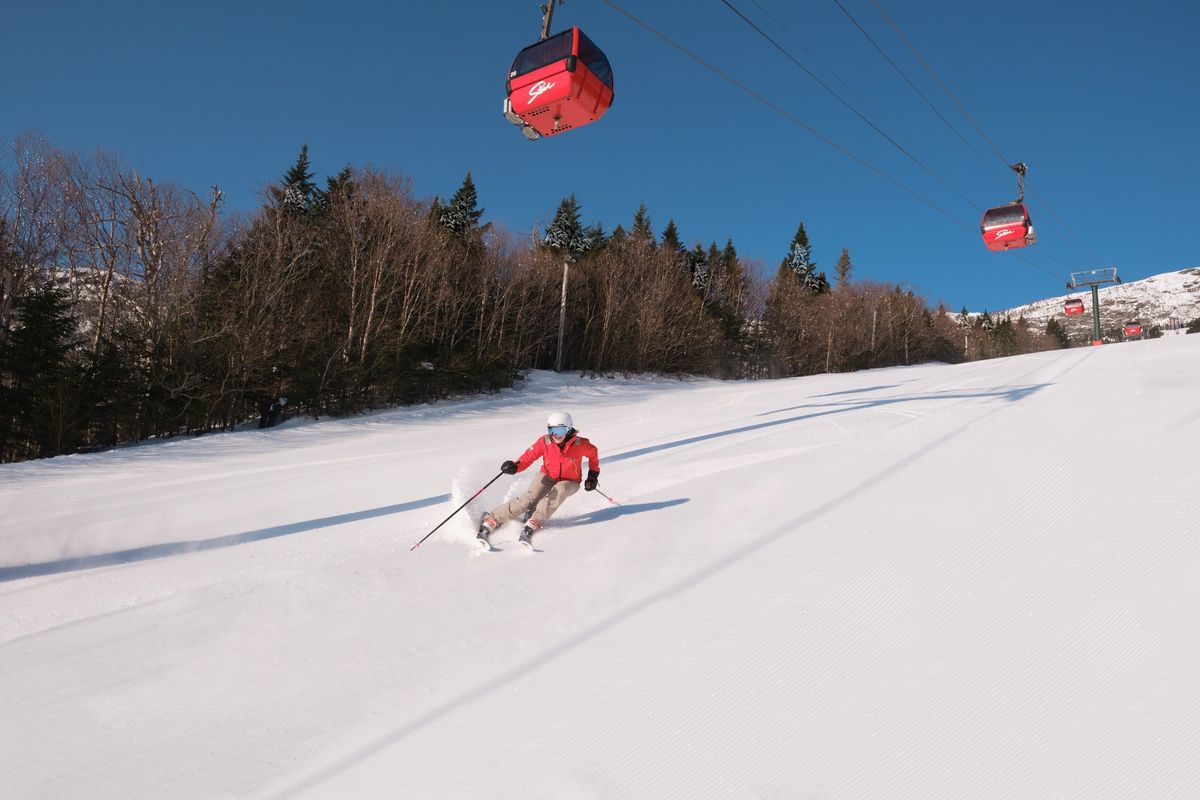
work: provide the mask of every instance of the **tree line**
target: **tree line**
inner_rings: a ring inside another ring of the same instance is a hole
[[[611,230],[584,223],[576,196],[565,197],[547,228],[524,238],[486,221],[470,172],[448,200],[418,198],[405,176],[351,166],[317,183],[305,147],[252,213],[227,214],[218,187],[203,195],[143,175],[110,155],[81,156],[58,149],[37,134],[24,134],[0,157],[0,462],[84,451],[142,439],[227,429],[258,417],[265,404],[285,395],[292,414],[339,415],[510,386],[524,370],[555,368],[596,373],[663,373],[738,378],[784,377],[925,362],[986,358],[1065,345],[1050,332],[1032,330],[1023,322],[951,314],[898,285],[853,280],[850,254],[843,248],[832,284],[812,259],[807,231],[801,222],[773,276],[742,260],[732,240],[686,245],[673,218],[658,232],[645,205]],[[560,306],[565,272],[569,293],[559,346]]]

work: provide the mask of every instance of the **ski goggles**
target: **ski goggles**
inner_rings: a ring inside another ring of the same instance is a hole
[[[570,429],[568,425],[556,425],[554,426],[548,426],[548,431],[551,436],[560,437],[565,437],[568,433]]]

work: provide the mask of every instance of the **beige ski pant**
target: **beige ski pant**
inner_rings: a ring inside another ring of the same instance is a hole
[[[557,481],[543,473],[539,472],[538,476],[531,484],[527,492],[520,496],[495,508],[490,512],[499,525],[523,514],[527,510],[533,508],[534,512],[529,521],[536,527],[540,527],[555,513],[565,500],[579,490],[581,483],[566,480]]]

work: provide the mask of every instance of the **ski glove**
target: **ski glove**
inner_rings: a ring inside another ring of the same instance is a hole
[[[597,471],[591,470],[588,474],[587,478],[584,483],[584,487],[585,491],[592,491],[596,489],[598,484],[598,477],[599,473]]]
[[[505,460],[500,468],[502,473],[510,475],[516,474],[517,470],[516,464],[510,460]]]

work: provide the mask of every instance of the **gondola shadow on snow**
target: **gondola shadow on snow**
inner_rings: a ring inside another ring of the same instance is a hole
[[[238,545],[317,530],[323,528],[375,518],[442,503],[450,499],[449,495],[439,495],[408,502],[275,526],[208,539],[198,539],[148,545],[110,552],[15,566],[0,567],[0,583],[9,581],[102,567],[119,565]]]
[[[871,399],[851,399],[821,403],[807,403],[760,413],[759,417],[793,411],[804,410],[809,412],[783,418],[755,423],[655,444],[604,457],[605,464],[637,458],[666,450],[696,443],[815,419],[859,410],[877,408],[923,400],[939,400],[994,399],[1012,402],[1021,401],[1051,384],[1037,384],[1029,386],[991,390],[941,392],[898,397]]]
[[[807,403],[763,412],[758,415],[763,416],[807,409],[833,409],[814,413],[809,416],[819,416],[824,414],[863,409],[880,408],[898,404],[927,401],[947,401],[971,399],[993,399],[1010,402],[1018,402],[1049,386],[1049,384],[1034,384],[1020,387],[1004,387],[992,389],[935,391],[911,395],[870,399],[851,398],[823,403]],[[824,397],[848,393],[832,393],[828,395],[819,395],[814,397]]]
[[[573,527],[611,520],[620,517],[668,508],[689,502],[691,498],[677,498],[670,500],[646,503],[615,505],[609,505],[599,509],[568,518],[562,518],[562,527]],[[549,522],[550,527],[554,527],[555,519]]]
[[[897,388],[901,384],[882,384],[880,385],[837,391],[814,395],[812,397],[817,398],[841,396],[853,394],[864,394],[876,391],[893,388]]]

